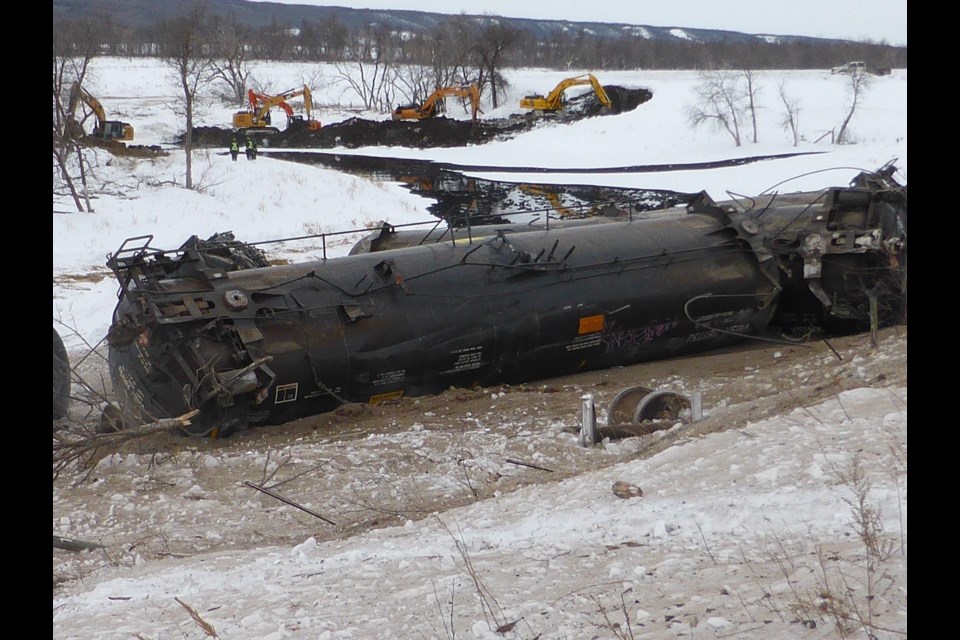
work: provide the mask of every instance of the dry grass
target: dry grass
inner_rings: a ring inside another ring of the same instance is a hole
[[[840,542],[829,545],[816,542],[810,533],[810,544],[799,540],[787,541],[774,534],[772,548],[766,559],[775,565],[787,592],[780,598],[772,596],[773,589],[764,588],[766,606],[785,620],[784,611],[789,612],[789,620],[811,629],[823,624],[830,624],[836,636],[843,639],[857,637],[875,640],[882,634],[890,636],[906,636],[906,629],[890,628],[879,623],[883,607],[891,605],[890,596],[899,585],[891,561],[900,549],[905,557],[903,537],[899,546],[896,539],[885,530],[880,511],[871,496],[872,486],[861,459],[857,454],[845,466],[833,468],[838,483],[851,494],[844,500],[850,508],[850,526],[855,544],[842,549]]]

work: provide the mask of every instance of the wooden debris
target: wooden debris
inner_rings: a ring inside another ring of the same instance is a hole
[[[56,548],[71,551],[79,551],[105,548],[101,544],[74,539],[64,538],[59,536],[53,535],[53,547]]]
[[[553,470],[551,469],[524,462],[509,458],[505,460],[508,463],[532,468],[548,472],[553,472]]]

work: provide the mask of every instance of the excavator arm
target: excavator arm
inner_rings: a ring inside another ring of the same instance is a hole
[[[279,129],[271,126],[270,111],[273,107],[278,107],[284,110],[287,115],[288,128],[304,122],[309,130],[317,130],[321,128],[321,123],[312,118],[312,95],[310,89],[305,85],[299,89],[292,89],[277,95],[269,95],[256,92],[252,89],[248,89],[248,99],[251,108],[237,112],[233,116],[233,125],[235,129],[247,131],[253,130],[265,133],[278,133]],[[297,116],[287,100],[303,96],[306,118]]]
[[[68,126],[76,132],[83,132],[82,127],[75,119],[75,114],[80,100],[89,108],[96,118],[97,123],[93,133],[94,137],[112,140],[132,141],[134,137],[134,129],[129,123],[107,119],[105,110],[100,101],[82,87],[78,82],[74,82],[71,87],[68,103],[67,120]]]
[[[434,91],[421,106],[419,109],[419,118],[433,117],[437,112],[438,103],[447,95],[443,90]]]
[[[608,109],[612,107],[612,102],[603,87],[599,82],[592,74],[588,74],[592,86],[597,97],[603,106]]]
[[[248,99],[250,103],[250,110],[255,113],[262,108],[260,106],[269,102],[273,106],[278,106],[286,113],[288,120],[294,117],[295,114],[293,109],[285,100],[281,100],[273,105],[274,97],[266,94],[259,93],[250,88],[248,91]],[[265,118],[267,113],[269,113],[269,109],[263,114]]]
[[[569,87],[590,84],[598,98],[605,108],[610,108],[612,103],[599,81],[591,73],[562,80],[546,97],[539,95],[525,96],[520,103],[521,108],[545,111],[557,111],[563,107],[563,94]]]
[[[479,104],[479,89],[475,83],[470,85],[441,87],[437,89],[419,106],[414,104],[397,106],[392,113],[392,120],[412,119],[419,120],[434,117],[437,113],[438,107],[442,100],[449,96],[468,98],[471,106],[471,116],[473,120],[477,120],[477,115],[480,111]]]

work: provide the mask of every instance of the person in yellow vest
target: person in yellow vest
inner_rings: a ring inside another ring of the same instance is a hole
[[[232,139],[230,146],[230,154],[233,161],[236,161],[238,157],[239,149],[237,138],[234,136]]]
[[[256,156],[256,149],[254,140],[251,137],[247,137],[246,140],[245,153],[248,160],[253,160]]]

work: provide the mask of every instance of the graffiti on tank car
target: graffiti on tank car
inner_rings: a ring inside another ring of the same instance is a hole
[[[685,343],[692,343],[710,339],[715,337],[722,332],[714,328],[705,331],[689,334],[685,339]],[[750,333],[750,325],[746,322],[723,328],[723,333],[742,334],[746,335]]]
[[[615,350],[648,343],[660,338],[679,325],[679,321],[671,320],[671,321],[658,323],[634,329],[620,329],[613,327],[603,333],[602,339],[608,353]]]
[[[695,320],[699,323],[708,323],[723,318],[728,318],[743,312],[743,310],[728,310],[721,312],[697,316]]]
[[[303,395],[303,399],[306,400],[331,395],[337,396],[343,393],[342,387],[338,386],[332,388],[328,388],[322,385],[321,387]]]

